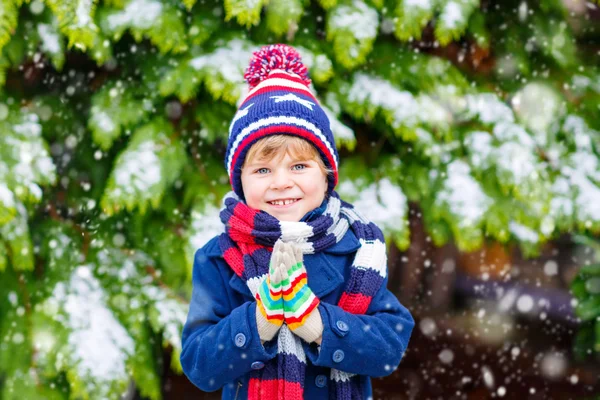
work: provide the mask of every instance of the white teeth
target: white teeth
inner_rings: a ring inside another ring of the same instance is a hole
[[[287,200],[282,200],[272,201],[271,204],[276,205],[287,205],[295,202],[297,200],[295,199],[289,199]]]

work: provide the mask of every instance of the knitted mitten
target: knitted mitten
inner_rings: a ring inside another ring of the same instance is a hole
[[[282,260],[285,267],[282,278],[283,297],[285,321],[289,328],[297,335],[309,343],[313,342],[321,336],[323,332],[323,323],[317,307],[321,301],[314,294],[307,284],[307,273],[303,261],[303,255],[300,247],[293,244],[284,244],[283,249]]]
[[[284,315],[282,293],[282,258],[283,254],[281,250],[283,242],[279,239],[274,246],[271,258],[268,275],[261,284],[256,294],[257,305],[256,310],[256,318],[259,335],[262,341],[267,341],[272,339],[282,325],[284,320]]]

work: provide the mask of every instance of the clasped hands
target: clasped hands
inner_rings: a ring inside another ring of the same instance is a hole
[[[307,284],[307,275],[302,252],[298,245],[278,240],[274,245],[269,267],[269,273],[259,287],[256,295],[257,303],[256,313],[258,330],[262,341],[271,340],[285,322],[294,333],[309,343],[315,341],[320,344],[321,337],[323,330],[323,323],[317,307],[321,301],[314,294]]]

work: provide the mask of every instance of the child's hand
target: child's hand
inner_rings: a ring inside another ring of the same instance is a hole
[[[282,293],[282,273],[283,267],[282,250],[283,242],[279,239],[275,244],[272,252],[268,276],[261,284],[256,295],[257,304],[256,311],[256,318],[259,335],[262,341],[267,341],[272,339],[282,325],[284,320],[284,315]]]
[[[284,267],[282,279],[284,311],[285,321],[289,328],[297,335],[309,343],[319,339],[323,331],[323,325],[321,317],[317,307],[321,301],[314,294],[307,284],[307,273],[303,261],[303,255],[300,247],[294,244],[284,244],[282,259]]]

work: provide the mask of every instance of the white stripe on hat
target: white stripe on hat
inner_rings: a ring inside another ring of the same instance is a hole
[[[227,160],[227,171],[230,178],[231,178],[231,166],[233,159],[233,157],[239,145],[244,139],[255,131],[268,126],[285,123],[285,124],[294,125],[307,129],[319,138],[325,145],[333,159],[335,164],[335,169],[338,169],[338,162],[333,149],[319,128],[310,122],[296,117],[282,115],[284,116],[273,116],[261,119],[252,123],[243,129],[237,136],[233,144]]]
[[[268,77],[262,81],[255,87],[249,91],[244,100],[251,96],[252,94],[265,87],[272,86],[285,86],[298,89],[305,91],[315,98],[314,94],[310,90],[305,84],[296,82],[290,79],[280,78],[272,78]],[[289,73],[283,70],[277,69],[269,72],[269,75],[277,73],[280,74],[280,73],[288,75],[292,78],[302,79],[295,74]]]

